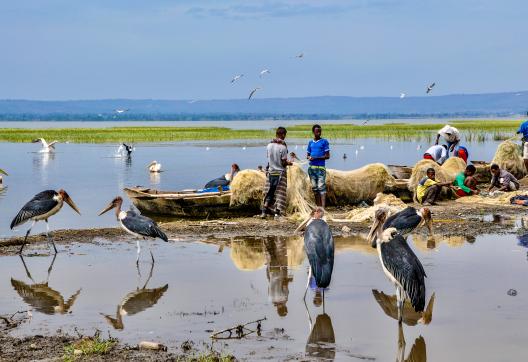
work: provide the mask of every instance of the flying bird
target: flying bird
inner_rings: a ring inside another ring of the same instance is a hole
[[[166,235],[153,220],[138,213],[133,210],[125,211],[121,209],[123,201],[122,197],[117,197],[111,201],[109,205],[99,213],[99,216],[114,208],[116,209],[115,215],[122,229],[137,238],[137,254],[136,265],[139,265],[139,260],[141,249],[139,239],[145,240],[148,238],[153,240],[159,238],[168,243],[168,239]],[[154,258],[152,252],[151,253],[152,263],[154,263]]]
[[[151,162],[147,167],[151,173],[157,173],[161,172],[161,164],[154,160],[154,161]]]
[[[267,74],[270,74],[271,73],[269,69],[264,69],[260,72],[259,76],[261,77]]]
[[[362,125],[366,125],[370,120],[368,119],[366,120],[362,123]]]
[[[45,221],[47,230],[46,232],[48,243],[52,243],[55,253],[58,253],[54,241],[50,238],[49,231],[49,226],[48,219],[60,211],[65,201],[74,211],[76,211],[80,216],[80,212],[75,204],[66,191],[61,188],[59,191],[51,190],[42,191],[33,197],[30,201],[26,203],[11,222],[10,227],[12,229],[30,220],[33,222],[27,231],[22,245],[17,254],[21,254],[26,243],[29,234],[36,222],[43,220]]]
[[[55,144],[59,142],[56,140],[48,144],[45,140],[44,138],[39,138],[32,141],[34,143],[39,143],[39,141],[42,145],[42,147],[39,153],[49,153],[54,151],[55,149]]]
[[[400,99],[402,99],[406,97],[406,93],[400,93]]]
[[[230,83],[234,83],[244,76],[244,74],[237,74],[239,75],[235,75],[231,80]]]
[[[376,247],[384,273],[396,288],[398,316],[398,321],[401,325],[403,318],[404,299],[409,299],[413,308],[417,312],[423,312],[425,307],[425,293],[426,295],[425,280],[426,274],[420,261],[409,246],[403,236],[398,232],[396,228],[390,227],[383,232],[376,240]]]
[[[434,82],[428,86],[426,90],[426,94],[428,94],[432,91],[435,86],[435,82]]]
[[[255,88],[251,91],[249,95],[248,100],[251,100],[253,96],[257,91],[263,89],[259,87],[257,87]]]
[[[324,211],[320,206],[314,210],[312,219],[308,222],[304,236],[304,241],[306,253],[308,257],[310,265],[307,284],[304,296],[305,300],[311,277],[313,276],[318,288],[328,288],[332,276],[334,261],[334,254],[335,248],[332,233],[327,223],[322,218],[324,215]],[[324,300],[324,289],[323,290],[323,302]]]
[[[304,52],[303,54],[302,52],[298,54],[294,57],[297,58],[302,59],[304,56]]]
[[[114,112],[118,114],[122,114],[129,111],[131,109],[115,109]]]

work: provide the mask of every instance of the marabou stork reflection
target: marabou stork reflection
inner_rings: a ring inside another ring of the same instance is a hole
[[[416,312],[412,306],[408,301],[404,302],[402,317],[402,322],[409,326],[414,326],[421,323],[422,324],[427,325],[432,321],[432,317],[435,298],[435,294],[433,293],[429,300],[427,306],[423,312]],[[398,320],[397,295],[389,295],[374,289],[372,291],[374,297],[386,315],[393,319]]]
[[[25,270],[27,277],[34,283],[30,284],[11,278],[11,283],[14,289],[24,301],[27,304],[39,312],[50,315],[55,314],[65,314],[69,312],[75,302],[81,291],[81,289],[79,289],[69,298],[65,301],[62,295],[57,291],[53,289],[48,285],[51,272],[57,255],[55,253],[48,270],[46,282],[40,283],[36,283],[31,275],[22,255],[19,255]]]
[[[324,360],[334,360],[336,352],[335,343],[335,336],[331,318],[327,313],[317,315],[315,323],[312,327],[311,318],[310,319],[310,333],[305,348],[306,356]]]

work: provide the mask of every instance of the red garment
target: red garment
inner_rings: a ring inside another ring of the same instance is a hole
[[[467,150],[462,149],[458,149],[457,154],[456,156],[463,159],[467,164],[468,155],[466,151]]]
[[[468,193],[467,193],[461,189],[458,189],[456,192],[456,194],[460,197],[470,196],[472,194]]]
[[[434,161],[433,157],[429,154],[427,153],[425,153],[423,157],[423,159],[427,159],[432,160]]]

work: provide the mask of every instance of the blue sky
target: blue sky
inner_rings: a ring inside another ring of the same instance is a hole
[[[256,86],[263,87],[258,97],[292,97],[326,95],[375,96],[423,95],[426,84],[436,80],[435,94],[474,93],[526,90],[528,62],[528,3],[524,0],[350,0],[346,1],[278,0],[173,1],[165,0],[15,0],[0,0],[0,99],[41,99],[45,100],[121,98],[176,99],[213,99],[244,98]],[[246,75],[233,86],[228,81],[238,72]],[[267,67],[272,73],[261,80],[257,73]],[[304,59],[294,58],[300,52],[304,53]]]

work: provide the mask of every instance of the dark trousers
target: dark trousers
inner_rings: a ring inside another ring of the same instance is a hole
[[[435,203],[439,196],[441,191],[441,187],[438,185],[433,185],[428,188],[427,189],[422,200],[422,203],[428,202],[429,203]]]
[[[265,206],[269,206],[273,201],[275,197],[275,193],[280,180],[281,175],[274,175],[270,174],[268,175],[269,183],[269,189],[264,199],[264,204]]]

